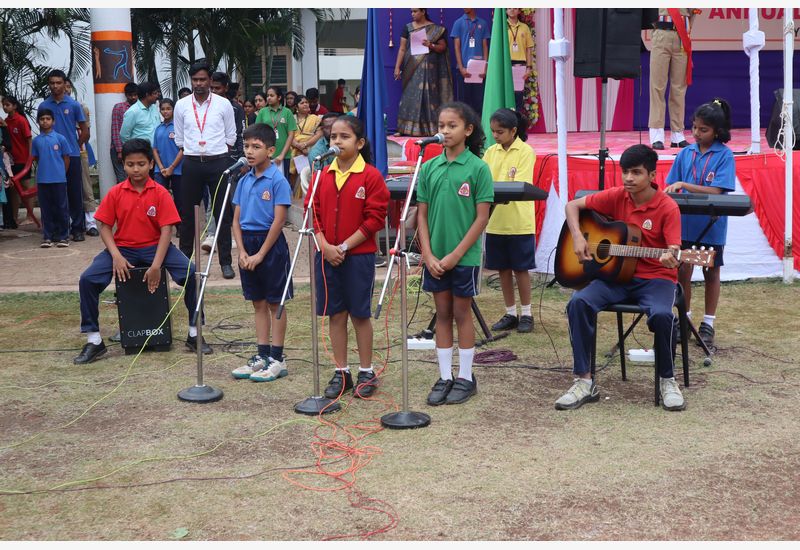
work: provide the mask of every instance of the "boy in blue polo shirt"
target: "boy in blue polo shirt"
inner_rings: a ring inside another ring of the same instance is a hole
[[[54,242],[58,248],[69,247],[69,211],[67,193],[67,172],[70,162],[67,139],[53,130],[54,114],[49,108],[38,110],[37,119],[41,133],[32,140],[31,155],[37,163],[36,178],[38,189],[38,198],[41,211],[43,238],[40,248],[51,248]]]
[[[489,48],[488,43],[491,33],[490,27],[485,20],[477,16],[475,8],[463,8],[464,15],[455,21],[450,36],[454,41],[454,51],[458,70],[462,78],[459,84],[459,100],[466,103],[479,113],[482,109],[484,83],[466,83],[465,80],[472,75],[467,68],[470,59],[487,60]],[[485,78],[485,69],[484,74],[480,75],[482,79]]]
[[[283,349],[287,323],[286,312],[277,320],[276,315],[288,277],[290,265],[288,245],[282,231],[291,201],[291,187],[284,175],[270,160],[275,152],[276,134],[268,124],[256,123],[243,131],[244,152],[251,170],[239,180],[232,202],[234,206],[232,233],[239,249],[238,261],[244,298],[252,302],[255,312],[255,326],[258,350],[245,365],[232,371],[233,377],[258,382],[272,381],[288,375]],[[288,298],[292,297],[293,290],[290,282]]]

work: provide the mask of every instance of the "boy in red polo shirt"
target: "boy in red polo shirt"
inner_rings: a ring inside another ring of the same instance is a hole
[[[154,293],[160,282],[162,266],[166,268],[175,282],[185,288],[184,300],[189,313],[189,334],[185,343],[192,351],[197,349],[197,331],[193,316],[196,304],[195,268],[188,258],[170,242],[173,225],[180,223],[180,218],[168,191],[150,178],[149,174],[153,167],[152,147],[148,141],[136,138],[126,142],[122,149],[122,161],[128,178],[112,187],[95,213],[95,218],[100,224],[100,235],[106,247],[81,275],[79,285],[81,317],[81,332],[88,333],[87,344],[73,361],[76,365],[90,363],[105,353],[106,349],[99,332],[99,296],[111,281],[113,275],[123,282],[130,278],[130,268],[149,266],[143,279]],[[202,340],[203,353],[210,354],[213,350]],[[112,228],[116,223],[117,231],[112,234]]]
[[[642,258],[638,260],[632,280],[627,285],[594,280],[589,285],[574,293],[567,307],[574,362],[573,372],[576,378],[570,389],[556,401],[555,408],[559,410],[577,409],[584,403],[600,400],[597,387],[591,375],[591,349],[596,323],[596,314],[610,304],[622,302],[638,303],[648,310],[648,326],[653,334],[659,373],[662,405],[666,410],[683,410],[686,404],[673,374],[674,324],[673,307],[676,291],[678,261],[672,253],[666,252],[659,258]],[[642,236],[641,246],[679,250],[681,241],[681,224],[679,208],[675,202],[655,185],[657,154],[647,145],[635,145],[625,150],[620,159],[624,185],[571,201],[566,205],[566,218],[573,240],[575,253],[581,262],[593,260],[589,246],[579,226],[579,212],[583,209],[590,209],[610,218],[640,227]]]

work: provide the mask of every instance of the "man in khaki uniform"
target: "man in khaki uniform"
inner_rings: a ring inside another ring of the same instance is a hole
[[[669,104],[671,139],[671,147],[686,147],[688,143],[684,136],[685,97],[687,87],[691,82],[691,46],[689,35],[694,16],[693,10],[689,8],[670,9],[666,8],[658,8],[659,16],[652,33],[650,60],[650,91],[649,136],[653,149],[663,150],[665,139],[665,95],[668,76],[670,81]],[[674,21],[673,17],[679,12],[681,21]]]

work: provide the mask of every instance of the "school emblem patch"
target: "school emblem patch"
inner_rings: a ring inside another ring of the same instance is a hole
[[[365,189],[362,185],[361,187],[359,187],[355,195],[355,198],[360,199],[365,199]]]
[[[264,190],[261,197],[263,200],[267,201],[271,200],[271,195],[269,191],[270,190]]]
[[[464,182],[460,187],[458,191],[458,195],[461,196],[466,197],[470,197],[470,187],[468,182]]]
[[[173,139],[175,138],[175,134],[174,132],[170,132],[168,135],[169,139]]]
[[[513,179],[514,178],[517,171],[517,168],[515,167],[511,167],[508,172],[508,177]]]
[[[68,115],[70,111],[69,112],[69,108],[65,108],[63,111],[64,114],[67,115]]]
[[[155,206],[150,206],[146,213],[147,216],[154,217],[156,216],[156,210]]]
[[[715,175],[713,171],[712,171],[707,174],[705,182],[713,182],[714,178]]]
[[[651,230],[653,225],[651,220],[650,219],[646,219],[641,227],[646,230]]]
[[[53,149],[57,151],[58,149],[59,151],[59,146],[57,143],[53,145]]]

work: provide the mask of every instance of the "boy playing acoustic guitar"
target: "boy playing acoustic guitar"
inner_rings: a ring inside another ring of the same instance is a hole
[[[555,408],[559,410],[576,409],[586,402],[593,402],[599,400],[599,392],[591,374],[591,351],[596,325],[596,314],[610,304],[624,302],[637,303],[647,309],[648,327],[654,334],[654,347],[660,379],[661,404],[665,410],[684,410],[685,402],[673,373],[674,356],[673,309],[676,293],[678,259],[672,252],[666,251],[658,258],[639,258],[631,280],[623,284],[596,279],[573,295],[567,306],[567,311],[574,361],[573,372],[576,378],[569,390],[556,401]],[[590,209],[602,215],[639,227],[641,231],[641,246],[665,249],[678,252],[681,241],[679,205],[655,185],[657,154],[647,145],[635,145],[625,150],[620,159],[624,185],[571,201],[566,205],[566,221],[573,239],[574,251],[581,263],[593,260],[590,247],[579,225],[580,210]]]

